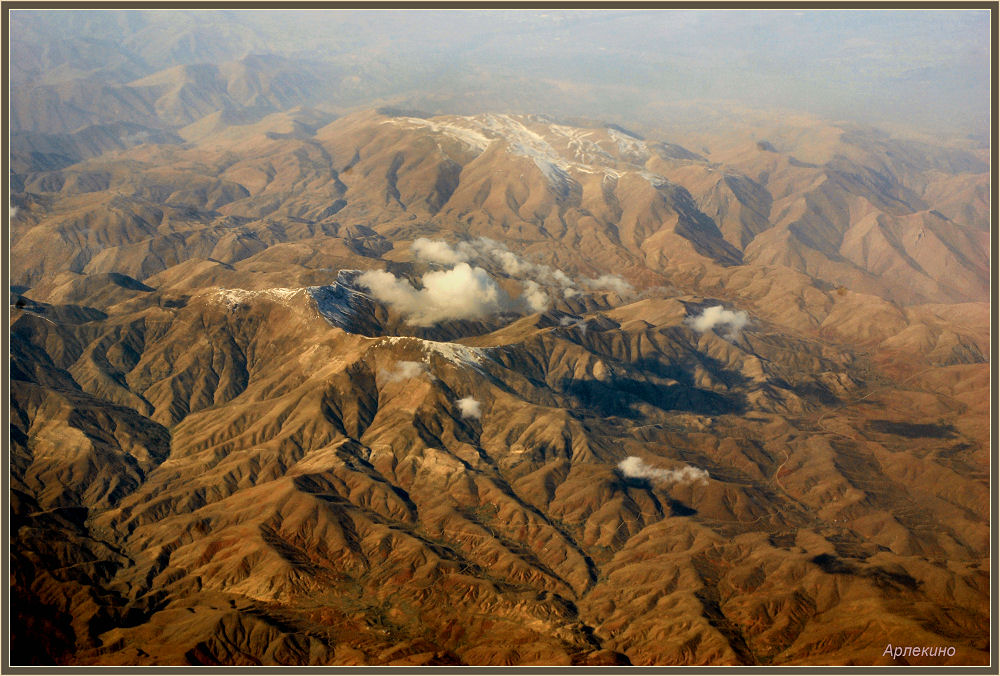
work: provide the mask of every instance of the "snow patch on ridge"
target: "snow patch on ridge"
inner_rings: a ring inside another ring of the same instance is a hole
[[[593,174],[604,174],[604,179],[619,178],[625,173],[637,173],[657,189],[671,184],[666,178],[640,168],[653,156],[646,143],[612,127],[607,127],[601,130],[576,128],[551,122],[547,118],[515,116],[503,114],[485,114],[470,117],[450,116],[432,119],[412,118],[393,118],[382,122],[413,129],[421,128],[460,141],[473,151],[482,152],[497,140],[503,141],[511,154],[531,159],[551,185],[565,193],[576,183],[570,172]],[[615,145],[620,156],[629,167],[620,167],[620,162],[593,138],[599,134],[605,134]],[[525,124],[524,120],[545,125],[545,135],[534,131]],[[547,139],[560,146],[565,141],[565,150],[561,154]]]
[[[662,176],[644,170],[644,171],[639,172],[640,176],[647,180],[653,187],[658,188],[670,185],[670,181]]]
[[[303,291],[303,288],[274,288],[255,290],[250,290],[235,288],[218,288],[211,297],[217,301],[225,304],[230,308],[262,298],[279,302],[286,303],[293,297]]]
[[[393,118],[382,122],[413,129],[420,128],[461,141],[471,149],[482,153],[495,140],[505,141],[511,154],[530,158],[551,184],[565,190],[573,181],[568,172],[571,164],[559,155],[541,135],[531,130],[512,116],[488,114],[483,116],[469,117],[452,117],[434,120],[415,118]]]
[[[614,157],[606,151],[596,142],[587,138],[594,135],[595,130],[589,129],[582,129],[556,124],[550,124],[549,131],[565,138],[568,150],[572,152],[575,160],[584,166],[573,165],[575,169],[589,173],[597,173],[593,165],[603,165],[616,163]]]
[[[423,341],[425,349],[438,354],[454,364],[480,370],[484,355],[484,351],[480,348],[475,348],[454,343],[430,341]]]
[[[392,124],[412,128],[425,128],[436,134],[447,136],[461,142],[473,150],[481,152],[487,148],[492,141],[476,129],[459,124],[457,122],[467,122],[468,118],[459,118],[453,122],[441,122],[427,119],[406,117],[408,118],[393,118],[385,121],[381,124]]]
[[[434,341],[414,337],[395,336],[379,338],[379,345],[386,345],[393,346],[411,344],[416,344],[429,355],[423,360],[429,363],[430,354],[437,354],[457,365],[482,371],[482,363],[485,356],[485,350],[455,343]]]
[[[329,286],[314,286],[307,289],[310,295],[316,303],[317,311],[331,324],[351,333],[350,326],[360,311],[366,310],[357,306],[370,300],[366,295],[337,283]]]
[[[618,131],[611,127],[607,127],[606,131],[611,139],[616,143],[621,154],[625,156],[639,164],[646,162],[650,157],[650,151],[644,142],[640,140]]]
[[[234,288],[219,288],[209,297],[216,302],[226,305],[231,310],[240,305],[253,303],[262,300],[290,305],[293,298],[304,295],[314,301],[317,312],[332,325],[351,333],[356,332],[351,328],[358,316],[370,313],[372,300],[365,294],[350,288],[344,276],[340,274],[338,281],[328,286],[317,286],[290,288],[273,288],[254,290]]]
[[[541,135],[531,130],[519,121],[508,115],[497,115],[489,114],[484,117],[483,122],[485,128],[497,134],[506,141],[512,153],[530,158],[551,183],[565,189],[575,181],[567,174],[571,164],[560,156]]]

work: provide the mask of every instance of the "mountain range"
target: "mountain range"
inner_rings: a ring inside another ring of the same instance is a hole
[[[16,664],[892,665],[885,644],[956,646],[953,657],[905,658],[911,664],[985,664],[989,657],[989,171],[987,153],[966,144],[905,140],[871,128],[803,118],[653,139],[614,123],[515,114],[435,115],[389,106],[340,113],[296,103],[322,73],[301,69],[290,79],[281,59],[251,59],[213,67],[178,65],[110,91],[106,118],[79,126],[62,112],[74,95],[54,84],[51,109],[32,98],[13,114],[10,241],[12,662]]]

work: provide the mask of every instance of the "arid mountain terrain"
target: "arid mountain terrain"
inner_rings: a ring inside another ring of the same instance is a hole
[[[305,107],[250,117],[226,110],[240,70],[184,68],[134,81],[130,93],[173,125],[144,134],[137,118],[48,135],[26,131],[13,141],[10,293],[12,662],[16,664],[536,664],[621,665],[986,664],[989,654],[989,239],[987,155],[982,151],[894,138],[871,129],[802,119],[723,134],[647,140],[621,127],[519,115],[432,116],[384,107],[342,115]],[[895,658],[883,654],[887,644],[955,646],[952,656]],[[280,96],[245,87],[242,99]]]
[[[916,21],[918,43],[880,34],[875,51],[855,17],[831,11],[749,34],[756,13],[518,12],[16,11],[10,18],[9,238],[9,611],[10,665],[925,665],[985,665],[990,661],[990,148],[976,126],[987,118],[960,74],[979,73],[972,21]],[[808,79],[830,114],[787,112],[781,98]],[[938,106],[906,106],[940,72],[954,74]],[[754,79],[785,52],[802,61],[794,77]],[[908,126],[955,118],[953,134],[916,134]],[[889,647],[934,647],[935,655],[896,655]],[[818,40],[828,24],[841,33],[835,50]],[[919,57],[906,59],[899,45],[921,44]],[[865,113],[900,124],[876,129]]]

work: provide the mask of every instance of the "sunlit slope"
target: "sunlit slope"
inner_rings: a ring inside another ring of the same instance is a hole
[[[574,127],[547,118],[498,115],[423,118],[368,111],[333,120],[303,108],[243,125],[218,116],[185,127],[180,141],[117,147],[70,165],[19,172],[11,226],[11,446],[14,662],[108,664],[889,664],[885,644],[955,645],[956,655],[912,664],[984,664],[988,648],[988,256],[975,198],[987,177],[975,157],[898,152],[891,139],[853,154],[737,140],[706,149],[643,139],[613,126]]]

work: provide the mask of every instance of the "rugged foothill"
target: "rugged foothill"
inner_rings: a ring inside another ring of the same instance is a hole
[[[911,658],[910,664],[986,664],[989,649],[988,398],[989,323],[988,172],[982,151],[893,138],[864,128],[815,122],[650,140],[620,127],[518,115],[433,116],[387,108],[336,115],[306,106],[257,118],[198,113],[171,85],[179,73],[209,92],[221,73],[180,70],[139,79],[121,106],[150,98],[172,129],[138,138],[131,122],[58,134],[23,133],[12,144],[10,343],[11,648],[13,664],[285,664],[474,665],[900,664],[882,652],[890,644],[955,646],[953,657]]]

